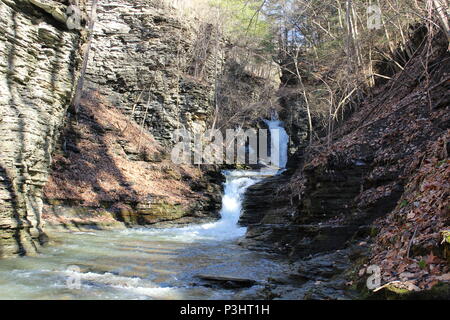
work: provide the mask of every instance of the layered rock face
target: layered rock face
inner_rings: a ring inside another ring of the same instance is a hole
[[[85,92],[81,100],[78,116],[69,118],[61,136],[60,145],[53,158],[53,172],[44,189],[45,200],[43,217],[48,227],[101,228],[117,225],[117,221],[123,222],[124,226],[147,225],[176,220],[177,224],[214,218],[220,209],[221,177],[220,173],[208,173],[188,164],[177,165],[172,162],[170,156],[160,144],[147,132],[117,108],[106,103],[106,98]]]
[[[384,282],[399,280],[399,273],[414,272],[421,275],[415,285],[424,290],[430,281],[447,272],[448,246],[442,238],[442,230],[448,230],[448,184],[439,182],[448,179],[448,162],[449,102],[448,45],[441,33],[433,37],[431,48],[419,47],[417,56],[409,61],[405,71],[395,75],[392,81],[375,89],[372,97],[366,98],[359,108],[336,132],[332,144],[327,148],[323,146],[297,161],[297,169],[292,169],[279,176],[252,186],[248,189],[241,223],[249,226],[246,245],[253,247],[268,247],[310,264],[309,268],[316,266],[326,254],[337,249],[348,251],[354,245],[361,249],[348,263],[347,269],[364,260],[382,267]],[[420,274],[418,262],[426,258],[433,262],[434,278]],[[344,282],[349,280],[351,273],[334,272],[327,276],[328,281],[337,277],[341,280],[339,290],[347,290]],[[301,268],[292,272],[304,280],[313,277]],[[368,245],[373,240],[375,257],[369,258]],[[430,69],[424,69],[424,59],[429,59]],[[428,74],[430,83],[429,88],[423,80]],[[335,262],[326,257],[326,262],[331,265]],[[374,236],[381,225],[381,231],[378,237]],[[331,282],[324,282],[326,287]]]
[[[47,180],[51,159],[51,155],[68,105],[72,95],[76,67],[75,62],[80,39],[79,34],[68,30],[63,20],[68,18],[64,13],[67,7],[66,1],[6,1],[0,1],[0,182],[0,257],[18,254],[26,254],[35,252],[40,242],[44,240],[40,218],[42,207],[42,189]]]
[[[376,89],[373,97],[366,99],[358,111],[351,116],[336,133],[332,146],[315,151],[306,159],[297,162],[296,169],[292,168],[283,174],[250,187],[244,205],[245,212],[241,219],[241,224],[293,224],[297,225],[316,224],[353,225],[357,227],[366,224],[370,224],[376,219],[386,215],[395,208],[404,191],[405,186],[415,175],[424,158],[431,153],[427,151],[428,145],[444,137],[449,127],[449,116],[448,73],[446,73],[448,53],[441,37],[435,36],[430,60],[434,66],[429,93],[422,83],[408,76],[407,72],[397,74],[395,85],[390,83]],[[419,57],[411,61],[407,71],[411,74],[421,75],[424,71]]]
[[[206,25],[197,30],[187,21],[181,20],[174,8],[164,7],[160,1],[144,0],[99,0],[98,11],[86,77],[88,87],[97,89],[103,96],[107,96],[111,104],[119,108],[149,130],[158,141],[165,145],[170,145],[174,129],[184,128],[196,133],[207,128],[207,121],[211,119],[214,108],[214,94],[215,78],[221,67],[221,45],[216,36],[212,27]]]
[[[200,26],[198,31],[187,19],[182,19],[174,8],[163,5],[164,1],[99,0],[97,4],[97,12],[85,78],[82,98],[77,115],[69,118],[61,140],[61,148],[55,157],[53,164],[54,171],[45,189],[46,202],[43,215],[49,223],[63,221],[68,225],[92,225],[89,212],[99,213],[123,222],[127,225],[148,225],[164,222],[184,223],[195,220],[217,218],[220,205],[221,178],[216,169],[202,171],[188,164],[176,165],[170,160],[170,149],[174,130],[184,128],[193,133],[204,131],[213,119],[215,82],[222,67],[221,44],[215,37],[214,30],[208,25]],[[77,221],[80,216],[90,221]]]

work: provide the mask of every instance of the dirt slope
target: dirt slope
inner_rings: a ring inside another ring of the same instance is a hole
[[[121,113],[119,109],[105,104],[103,99],[94,91],[83,98],[81,107],[77,119],[71,117],[62,135],[60,152],[55,155],[53,161],[53,171],[49,181],[45,187],[45,197],[48,203],[44,217],[48,219],[61,211],[63,216],[67,212],[69,207],[89,208],[95,211],[108,211],[120,220],[135,224],[149,224],[162,221],[179,219],[187,215],[209,216],[213,217],[217,210],[220,187],[216,177],[207,177],[197,168],[187,165],[178,166],[172,163],[170,156],[153,138],[147,131]],[[89,214],[82,208],[79,217],[90,218]]]

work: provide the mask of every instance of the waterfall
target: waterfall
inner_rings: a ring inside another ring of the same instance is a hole
[[[238,170],[224,171],[226,181],[224,185],[224,193],[222,197],[221,219],[216,222],[180,228],[160,229],[156,230],[146,229],[141,230],[146,234],[150,235],[156,239],[183,242],[190,242],[200,240],[225,240],[237,238],[243,236],[246,231],[246,227],[239,227],[238,222],[241,214],[243,198],[247,188],[269,176],[273,176],[279,174],[286,166],[288,155],[288,147],[289,137],[282,125],[276,114],[269,120],[264,120],[270,130],[271,142],[271,150],[272,166],[266,166],[261,169],[256,171],[246,170]],[[123,232],[131,232],[127,230]]]
[[[221,219],[215,222],[176,228],[154,229],[141,228],[116,231],[102,231],[61,233],[57,241],[63,244],[59,247],[43,249],[46,253],[38,257],[24,259],[19,267],[14,263],[0,264],[0,290],[2,298],[21,299],[53,299],[57,298],[90,299],[178,299],[205,297],[211,299],[236,297],[236,292],[230,290],[199,286],[198,274],[238,277],[263,280],[271,275],[283,273],[282,268],[272,261],[268,261],[263,255],[256,254],[238,246],[234,240],[245,235],[247,229],[238,225],[245,193],[248,188],[267,177],[276,175],[283,171],[287,161],[287,146],[288,138],[281,121],[273,118],[266,121],[272,136],[271,150],[276,156],[273,166],[265,166],[258,170],[232,170],[223,172],[226,180],[222,197]],[[80,287],[73,291],[68,285],[72,278]]]
[[[191,242],[199,240],[225,240],[238,238],[244,235],[246,231],[246,227],[240,227],[238,223],[241,213],[243,196],[247,188],[263,179],[262,175],[267,173],[256,171],[249,171],[233,170],[224,172],[226,179],[224,187],[224,193],[222,197],[222,207],[220,212],[221,218],[219,221],[210,223],[179,228],[154,229],[125,230],[121,232],[128,233],[140,232],[153,237],[153,239],[162,240],[184,242]]]
[[[283,126],[283,122],[279,120],[277,114],[274,114],[270,120],[264,120],[269,129],[271,136],[271,147],[272,163],[277,167],[282,169],[286,167],[287,162],[288,158],[288,149],[289,137],[286,131]]]

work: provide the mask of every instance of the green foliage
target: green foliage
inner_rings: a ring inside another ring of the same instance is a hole
[[[450,231],[448,230],[443,231],[441,232],[443,237],[444,241],[445,242],[449,244],[450,244]]]
[[[447,160],[445,159],[440,161],[439,161],[437,165],[437,169],[438,168],[447,163]]]
[[[419,267],[423,270],[424,269],[426,269],[427,265],[426,261],[425,260],[421,260],[419,263]]]
[[[270,46],[273,35],[269,22],[260,11],[263,0],[210,0],[210,6],[214,8],[218,8],[222,14],[227,16],[228,20],[225,26],[225,31],[227,35],[234,39],[242,39],[242,37],[260,41],[261,44],[266,47]]]
[[[409,203],[407,200],[403,200],[400,204],[400,208],[406,207]]]

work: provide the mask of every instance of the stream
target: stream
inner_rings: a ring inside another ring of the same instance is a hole
[[[268,176],[277,174],[280,168],[267,168],[257,171],[244,171],[236,170],[223,172],[226,178],[222,200],[221,219],[216,222],[179,228],[155,229],[131,229],[114,231],[70,232],[58,232],[54,231],[49,234],[54,244],[43,248],[38,256],[0,260],[0,299],[252,299],[257,298],[256,293],[263,288],[266,280],[272,275],[283,273],[287,266],[275,256],[268,253],[251,251],[240,246],[238,242],[245,234],[246,228],[238,225],[241,209],[242,199],[247,188]],[[197,277],[198,274],[212,276],[221,276],[242,278],[255,280],[257,284],[246,288],[225,288],[221,286],[212,285]],[[284,167],[287,158],[284,154],[287,144],[285,132],[283,128],[280,161]],[[272,120],[267,122],[271,131],[276,129],[281,124]]]

